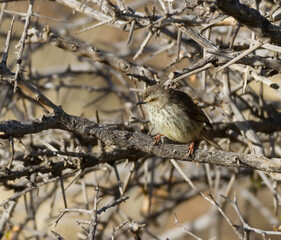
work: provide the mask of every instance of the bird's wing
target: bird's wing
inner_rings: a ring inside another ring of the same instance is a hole
[[[181,91],[178,91],[171,89],[172,91],[172,101],[174,101],[178,104],[182,105],[182,108],[188,115],[189,116],[195,120],[205,123],[207,126],[213,128],[208,118],[202,109],[197,106],[193,101],[190,96],[185,93]],[[177,92],[176,94],[174,93]]]

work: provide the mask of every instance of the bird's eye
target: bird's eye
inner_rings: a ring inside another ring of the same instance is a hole
[[[149,101],[152,102],[153,102],[157,100],[156,98],[153,98]]]

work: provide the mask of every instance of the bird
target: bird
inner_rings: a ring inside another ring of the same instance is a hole
[[[216,148],[222,150],[222,148],[216,143],[211,134],[209,129],[213,127],[203,110],[197,106],[189,95],[184,92],[170,88],[165,88],[164,84],[156,84],[146,89],[146,90],[142,95],[142,100],[135,105],[144,105],[148,113],[150,122],[159,134],[155,138],[155,144],[159,142],[162,135],[173,141],[181,143],[187,143],[191,142],[187,149],[188,151],[187,155],[188,157],[193,155],[195,144],[195,140],[202,138],[211,145]]]

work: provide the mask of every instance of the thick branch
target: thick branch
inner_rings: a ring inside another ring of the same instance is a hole
[[[272,43],[274,43],[281,46],[281,28],[277,26],[270,23],[269,20],[264,17],[256,10],[252,8],[249,8],[245,5],[240,3],[239,0],[218,0],[217,3],[220,10],[229,15],[233,17],[242,24],[246,25],[249,28],[261,39],[268,40]]]
[[[281,159],[275,158],[271,159],[258,155],[227,152],[215,150],[211,151],[201,150],[196,150],[195,155],[193,159],[187,157],[185,145],[165,144],[153,145],[153,139],[147,135],[141,133],[135,132],[122,131],[99,126],[98,124],[94,122],[81,117],[73,116],[61,112],[55,116],[54,114],[46,116],[36,120],[22,123],[17,121],[6,121],[0,123],[0,138],[21,137],[27,134],[36,133],[48,129],[60,129],[95,137],[101,140],[108,145],[115,145],[122,149],[133,151],[137,155],[143,153],[150,154],[164,158],[169,158],[186,161],[196,161],[202,163],[206,163],[224,166],[227,167],[249,167],[264,171],[281,173]]]

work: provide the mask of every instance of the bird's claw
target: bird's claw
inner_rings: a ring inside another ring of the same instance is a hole
[[[161,138],[163,135],[162,134],[158,134],[154,139],[154,144],[158,144],[160,142]]]
[[[188,146],[187,151],[188,149],[187,157],[192,157],[192,156],[194,152],[194,148],[195,144],[194,141]]]

